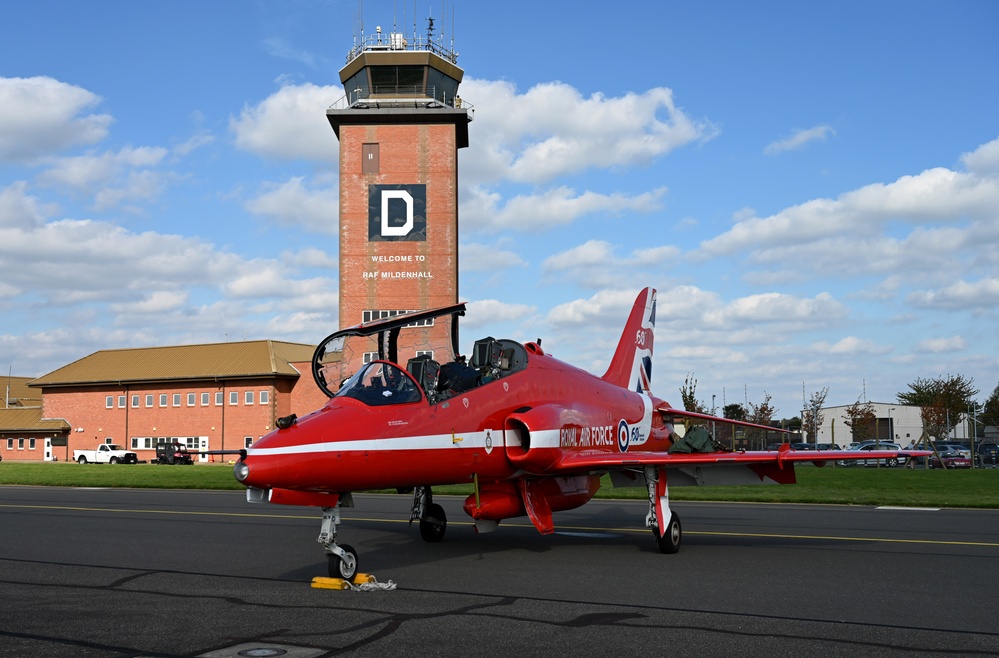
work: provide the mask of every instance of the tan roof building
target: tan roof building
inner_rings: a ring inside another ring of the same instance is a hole
[[[11,459],[73,459],[73,449],[94,450],[99,443],[115,443],[136,452],[140,461],[154,459],[156,444],[178,439],[193,450],[237,450],[245,447],[274,428],[277,418],[294,413],[302,415],[321,407],[327,400],[311,377],[312,345],[266,340],[210,344],[101,350],[22,385],[40,401],[40,409],[36,409],[36,434],[51,423],[63,436],[35,451],[19,447],[21,438],[30,438],[23,434],[9,435],[5,431],[22,422],[0,416],[0,436],[9,440],[0,443],[0,456]]]

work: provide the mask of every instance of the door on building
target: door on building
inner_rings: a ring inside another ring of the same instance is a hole
[[[205,436],[197,437],[199,446],[199,450],[206,451],[209,449],[209,437]],[[199,455],[199,462],[205,462],[209,461],[209,456],[202,451]]]
[[[52,444],[51,438],[44,438],[44,461],[53,461]]]

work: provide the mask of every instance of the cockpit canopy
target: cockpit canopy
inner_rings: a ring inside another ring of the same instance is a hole
[[[335,396],[356,399],[370,406],[382,406],[418,402],[422,399],[420,388],[410,375],[396,365],[385,361],[375,361],[365,365],[343,384]]]

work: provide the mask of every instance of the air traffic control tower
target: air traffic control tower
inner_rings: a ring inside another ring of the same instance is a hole
[[[457,149],[468,146],[468,126],[474,110],[460,98],[457,90],[464,73],[456,64],[457,54],[434,34],[433,19],[429,19],[426,34],[407,37],[395,30],[386,35],[379,26],[374,35],[360,35],[339,74],[346,95],[327,110],[327,117],[340,143],[339,170],[339,323],[342,328],[408,311],[447,306],[458,302],[458,259]],[[445,327],[426,327],[426,344],[410,346],[418,352],[434,352],[435,360],[449,360],[450,330]],[[373,354],[367,351],[362,358],[369,361]],[[355,361],[361,355],[344,356]]]

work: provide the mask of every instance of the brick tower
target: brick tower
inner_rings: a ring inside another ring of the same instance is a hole
[[[450,305],[458,302],[458,266],[457,149],[467,147],[472,108],[461,100],[457,91],[464,72],[455,63],[457,54],[433,35],[433,19],[429,19],[427,34],[407,38],[397,31],[384,35],[379,26],[374,35],[361,35],[339,73],[346,95],[326,111],[328,119],[340,142],[339,175],[339,323],[341,328],[403,312]],[[443,361],[450,359],[450,328],[427,326],[423,338],[409,350],[434,353],[434,358]],[[376,350],[373,341],[369,351],[344,358],[355,361],[344,368],[349,372],[371,358]],[[409,357],[400,343],[400,361]]]

